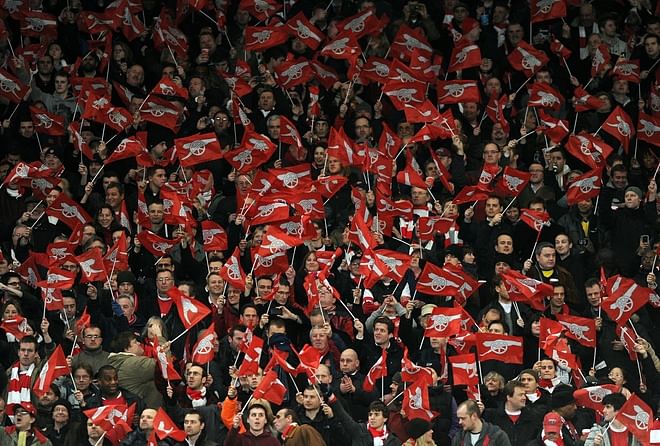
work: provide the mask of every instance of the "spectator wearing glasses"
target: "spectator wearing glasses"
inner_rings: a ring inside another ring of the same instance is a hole
[[[101,328],[95,325],[91,325],[83,330],[82,338],[83,338],[82,348],[80,352],[72,358],[72,367],[75,368],[87,363],[91,368],[91,375],[94,376],[103,365],[107,364],[109,353],[103,349],[103,337]]]
[[[14,408],[15,422],[15,429],[8,430],[6,429],[0,429],[0,444],[5,445],[48,446],[52,446],[51,441],[44,436],[38,429],[34,429],[36,421],[36,409],[30,402],[24,402]]]

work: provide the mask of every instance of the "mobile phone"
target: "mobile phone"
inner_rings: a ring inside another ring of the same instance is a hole
[[[650,239],[649,235],[643,234],[645,235],[641,235],[640,239],[640,243],[645,244],[649,244]]]

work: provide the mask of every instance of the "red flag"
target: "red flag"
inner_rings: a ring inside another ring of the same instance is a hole
[[[398,172],[396,176],[396,181],[407,186],[420,188],[425,189],[428,187],[425,181],[420,172],[415,169],[411,161],[412,157],[412,152],[406,152],[406,158],[410,161],[406,163],[404,169]]]
[[[187,330],[194,326],[209,315],[211,313],[210,309],[195,299],[187,296],[181,292],[178,288],[172,287],[167,293],[174,301],[177,307],[180,319]]]
[[[152,254],[157,257],[163,256],[169,253],[180,241],[180,239],[176,239],[172,240],[161,237],[148,230],[145,230],[137,234],[138,239],[144,248],[148,250]]]
[[[316,382],[315,373],[320,364],[321,357],[319,351],[307,344],[299,351],[296,354],[299,360],[299,364],[297,368],[298,372],[296,373],[304,373],[307,375],[311,382]]]
[[[620,142],[627,154],[630,142],[635,133],[635,129],[629,115],[618,105],[611,113],[603,124],[602,129]]]
[[[188,43],[185,34],[175,27],[170,18],[167,8],[162,8],[159,19],[154,21],[152,37],[154,45],[157,50],[161,51],[171,49],[174,53],[180,57],[182,57],[186,55],[188,51]]]
[[[155,85],[150,94],[153,95],[171,96],[175,96],[180,97],[184,99],[188,99],[189,93],[187,89],[183,86],[179,86],[176,82],[166,75]]]
[[[476,187],[484,191],[489,192],[491,191],[490,186],[495,177],[500,173],[501,169],[498,164],[484,164]]]
[[[382,92],[387,95],[398,110],[404,110],[405,105],[420,106],[426,99],[426,84],[418,81],[408,82],[404,82],[396,80],[390,80],[383,85]]]
[[[491,360],[501,361],[505,363],[522,364],[523,358],[522,338],[518,337],[487,333],[476,333],[476,345],[480,361]]]
[[[552,296],[554,291],[552,286],[535,279],[530,278],[514,270],[510,270],[505,273],[501,273],[501,277],[506,285],[507,291],[511,300],[516,301],[521,301],[527,303],[537,310],[541,311],[545,311],[545,305],[544,298],[547,296]]]
[[[551,355],[557,344],[560,340],[565,330],[559,322],[542,316],[539,321],[540,328],[539,341],[539,346],[546,354]]]
[[[377,246],[377,243],[369,228],[360,213],[356,213],[351,223],[348,236],[349,240],[357,245],[364,251],[366,251]]]
[[[593,110],[597,110],[605,105],[605,102],[598,97],[590,94],[585,90],[581,87],[576,87],[574,91],[574,102],[573,102],[576,112],[583,112]]]
[[[302,11],[301,11],[287,21],[285,25],[287,33],[293,38],[297,38],[305,44],[309,49],[316,50],[321,42],[325,39],[325,34],[319,30],[316,26],[309,21]]]
[[[543,109],[538,110],[539,124],[537,128],[538,131],[542,131],[552,143],[559,144],[569,134],[568,121],[556,118],[550,115],[546,114]]]
[[[430,421],[438,415],[438,413],[430,410],[430,402],[428,394],[428,383],[413,382],[409,387],[405,389],[404,398],[402,404],[402,410],[408,420],[419,418]]]
[[[182,138],[178,138],[174,140],[176,153],[182,167],[190,167],[202,163],[222,159],[221,146],[214,132],[205,134],[197,134]]]
[[[278,253],[266,256],[257,256],[254,271],[254,276],[256,277],[276,274],[285,272],[289,266],[289,260],[286,252],[280,252]]]
[[[139,112],[143,121],[148,121],[166,128],[173,129],[178,128],[178,124],[182,111],[172,102],[156,96],[149,96],[143,103]]]
[[[477,366],[475,356],[472,352],[468,354],[450,356],[449,360],[452,365],[453,385],[466,385],[470,386],[478,384],[479,378],[477,372]]]
[[[315,59],[310,62],[316,74],[316,78],[323,87],[329,90],[339,80],[339,76],[336,71],[332,68],[319,62],[319,61]]]
[[[220,270],[220,274],[223,279],[235,288],[240,289],[241,291],[245,290],[245,274],[240,265],[240,252],[238,246],[224,264]]]
[[[625,425],[632,435],[644,444],[648,443],[650,439],[650,425],[654,417],[654,412],[645,402],[636,395],[633,394],[626,402],[617,413],[615,417],[621,424]]]
[[[47,311],[60,311],[64,309],[63,296],[61,290],[54,288],[41,288],[41,295],[45,306]]]
[[[389,80],[390,68],[389,66],[390,62],[384,58],[374,57],[369,57],[365,63],[362,66],[360,73],[361,79],[366,83],[370,81],[383,84]]]
[[[23,13],[20,22],[20,33],[26,36],[39,37],[55,39],[58,35],[57,26],[57,18],[53,15],[42,12],[30,10]]]
[[[579,389],[574,392],[574,397],[578,406],[589,408],[601,413],[604,406],[602,402],[603,398],[608,395],[619,392],[619,387],[612,384],[603,384]]]
[[[660,117],[652,116],[640,111],[638,121],[637,134],[639,141],[644,141],[656,147],[660,146]]]
[[[77,202],[70,198],[65,193],[60,193],[54,202],[50,206],[46,208],[46,215],[58,218],[73,230],[79,223],[84,224],[91,221],[91,217],[86,212]]]
[[[604,165],[605,161],[612,153],[613,149],[599,138],[585,132],[582,132],[576,135],[570,135],[566,145],[567,151],[584,163],[593,169],[597,169]]]
[[[487,192],[477,186],[464,186],[459,192],[452,200],[453,204],[459,205],[464,203],[480,201],[486,200],[489,196],[489,192]]]
[[[264,399],[276,405],[281,405],[287,392],[286,386],[279,380],[276,371],[270,370],[264,376],[261,382],[254,391],[253,397],[257,399]]]
[[[107,273],[104,266],[102,253],[100,248],[93,248],[80,255],[75,257],[81,269],[82,276],[81,283],[86,283],[99,281],[104,282],[108,279]]]
[[[268,137],[247,129],[244,133],[243,138],[239,147],[226,153],[224,158],[240,173],[245,173],[260,166],[270,159],[277,147]]]
[[[571,50],[566,47],[556,38],[552,38],[550,42],[550,50],[556,55],[564,60],[569,59],[572,53]]]
[[[59,269],[61,268],[51,267],[48,271],[46,280],[38,282],[37,283],[38,286],[47,288],[68,289],[72,288],[75,282],[76,276],[75,272],[71,272],[67,270]]]
[[[265,21],[275,16],[278,11],[283,8],[281,4],[275,0],[266,0],[257,2],[253,0],[241,0],[239,4],[239,8],[244,11],[248,11],[255,18],[260,21]]]
[[[274,68],[275,75],[275,80],[277,84],[287,90],[308,82],[314,78],[315,72],[310,62],[302,58],[282,61],[278,66]]]
[[[611,73],[614,79],[621,80],[626,80],[630,82],[636,83],[640,83],[640,69],[639,60],[626,60],[624,57],[620,57],[613,68]]]
[[[339,175],[331,175],[333,176],[319,177],[317,180],[317,190],[319,190],[323,198],[329,199],[333,196],[347,184],[348,180],[345,176]]]
[[[412,259],[410,255],[396,251],[385,249],[379,249],[374,251],[375,256],[386,265],[387,269],[384,276],[389,277],[399,283],[403,278],[410,265]]]
[[[635,332],[630,328],[626,326],[617,326],[615,331],[620,341],[623,345],[628,354],[631,361],[638,361],[638,357],[637,352],[633,349],[637,341],[637,336]]]
[[[427,59],[431,58],[433,54],[433,49],[430,45],[427,39],[418,29],[409,27],[404,22],[399,28],[391,44],[391,50],[392,56],[396,59],[407,61],[411,60],[413,52],[414,50],[421,56]]]
[[[285,26],[249,26],[245,28],[244,43],[245,49],[251,51],[262,51],[286,43],[289,38],[289,35]]]
[[[504,169],[503,175],[499,178],[495,186],[495,190],[500,194],[509,197],[517,197],[527,185],[532,174],[506,166]]]
[[[607,44],[602,43],[595,50],[592,61],[591,70],[591,77],[593,78],[599,76],[606,68],[611,62],[611,55],[608,48]]]
[[[16,315],[14,318],[8,319],[3,320],[0,326],[5,332],[12,335],[20,341],[23,337],[27,335],[30,328],[28,324],[28,320],[20,315]]]
[[[162,407],[159,407],[157,412],[153,420],[153,431],[161,441],[167,438],[171,438],[179,442],[184,442],[186,435],[184,431],[178,428],[170,418]]]
[[[26,97],[30,90],[28,86],[24,85],[19,79],[13,76],[8,72],[6,70],[0,69],[0,83],[3,87],[0,91],[0,95],[13,103],[19,103]]]
[[[575,340],[587,347],[596,347],[596,335],[597,337],[595,320],[591,319],[567,315],[557,314],[556,316],[558,321],[566,328],[566,336]]]
[[[450,337],[458,334],[461,329],[461,308],[451,307],[438,307],[433,309],[424,332],[424,337]]]
[[[428,294],[435,295],[462,297],[467,297],[473,293],[479,287],[478,282],[466,273],[460,273],[459,270],[451,270],[434,265],[430,262],[427,262],[418,279],[416,287],[417,291]]]
[[[50,391],[50,387],[54,380],[59,377],[68,375],[70,372],[65,356],[60,345],[58,345],[43,366],[33,386],[33,391],[40,399],[46,392]]]
[[[523,72],[525,76],[530,77],[535,74],[537,70],[545,66],[549,60],[547,55],[541,50],[535,48],[525,41],[520,41],[518,45],[514,50],[510,52],[507,58],[510,64],[515,70]]]
[[[550,2],[546,0],[532,0],[530,5],[531,13],[531,23],[538,23],[546,21],[560,19],[566,17],[567,13],[567,6],[565,0],[554,0]]]
[[[431,101],[426,100],[420,105],[404,104],[404,112],[406,117],[406,121],[410,123],[426,123],[435,122],[439,120],[441,116]]]
[[[206,364],[213,360],[214,356],[215,356],[214,345],[217,339],[217,335],[215,332],[215,324],[213,321],[210,326],[202,333],[194,347],[192,353],[192,362],[200,364]]]
[[[259,367],[259,363],[263,348],[264,343],[262,339],[253,335],[251,340],[248,345],[241,345],[241,349],[244,353],[244,357],[237,372],[238,376],[245,376],[257,374]]]
[[[447,71],[450,73],[480,66],[481,62],[481,52],[479,46],[475,44],[475,43],[465,39],[461,39],[456,44],[452,50],[450,61]]]
[[[560,93],[545,82],[534,82],[529,89],[530,96],[527,104],[531,107],[538,107],[558,111],[561,107],[564,101],[564,97]]]
[[[363,390],[366,392],[372,392],[375,384],[377,380],[385,377],[388,375],[387,364],[387,349],[382,349],[381,355],[374,365],[371,368],[367,374],[363,383]]]
[[[331,127],[328,139],[327,155],[332,156],[341,160],[343,164],[347,166],[352,165],[357,165],[362,166],[364,153],[357,150],[355,142],[350,139],[344,132],[343,127],[338,131]]]
[[[441,234],[448,232],[455,222],[455,219],[450,218],[433,216],[434,217],[420,217],[417,221],[417,229],[420,240],[425,241],[429,241],[434,240],[436,234],[440,233]]]
[[[598,196],[602,187],[601,169],[597,169],[589,171],[578,177],[568,185],[566,195],[568,204],[573,205],[583,200],[588,200]]]
[[[473,102],[479,103],[480,99],[479,88],[476,81],[466,80],[453,80],[449,81],[438,81],[436,85],[438,100],[438,104],[449,104]]]
[[[114,269],[118,271],[123,271],[128,269],[128,246],[125,233],[122,232],[121,236],[113,246],[109,249],[104,258],[104,264],[106,269],[111,271]]]
[[[504,113],[506,106],[508,102],[508,98],[505,94],[498,98],[497,99],[496,95],[491,95],[489,102],[486,107],[486,113],[493,123],[499,123],[502,127],[505,132],[509,134],[510,128],[509,123]]]
[[[602,302],[602,309],[619,326],[625,325],[632,315],[649,301],[652,290],[637,285],[633,279],[623,277],[618,275],[609,278],[607,282],[607,296]]]
[[[123,423],[125,424],[128,419],[129,410],[126,405],[114,405],[105,405],[92,409],[84,410],[83,413],[94,424],[100,427],[105,431],[108,432],[114,429],[118,424]]]
[[[355,39],[358,39],[365,35],[377,33],[384,28],[384,27],[373,9],[369,8],[343,20],[336,25],[340,35],[348,35]]]
[[[64,117],[53,114],[33,106],[29,107],[32,117],[32,122],[37,132],[51,136],[63,136],[66,132],[64,126]]]
[[[226,231],[217,223],[211,220],[205,220],[201,222],[203,243],[204,244],[203,249],[206,251],[224,251],[228,249],[228,243]]]
[[[550,217],[547,211],[536,211],[529,209],[524,208],[520,210],[520,219],[530,227],[536,231],[541,232],[544,226],[550,226]]]

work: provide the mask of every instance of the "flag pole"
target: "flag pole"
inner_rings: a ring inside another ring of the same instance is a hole
[[[190,330],[190,328],[187,328],[178,335],[173,339],[168,342],[173,343],[180,338]]]

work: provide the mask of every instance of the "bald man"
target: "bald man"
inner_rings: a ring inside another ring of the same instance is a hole
[[[333,392],[343,401],[344,405],[350,415],[359,422],[367,421],[368,408],[370,401],[376,399],[379,395],[367,393],[361,390],[365,376],[360,371],[360,362],[356,351],[352,349],[347,349],[341,352],[339,368],[342,375],[338,379],[334,379],[332,383]]]
[[[147,444],[147,441],[153,429],[153,424],[157,411],[153,409],[144,409],[141,414],[139,420],[139,428],[132,431],[128,434],[121,444],[122,446],[126,446],[136,444]]]

